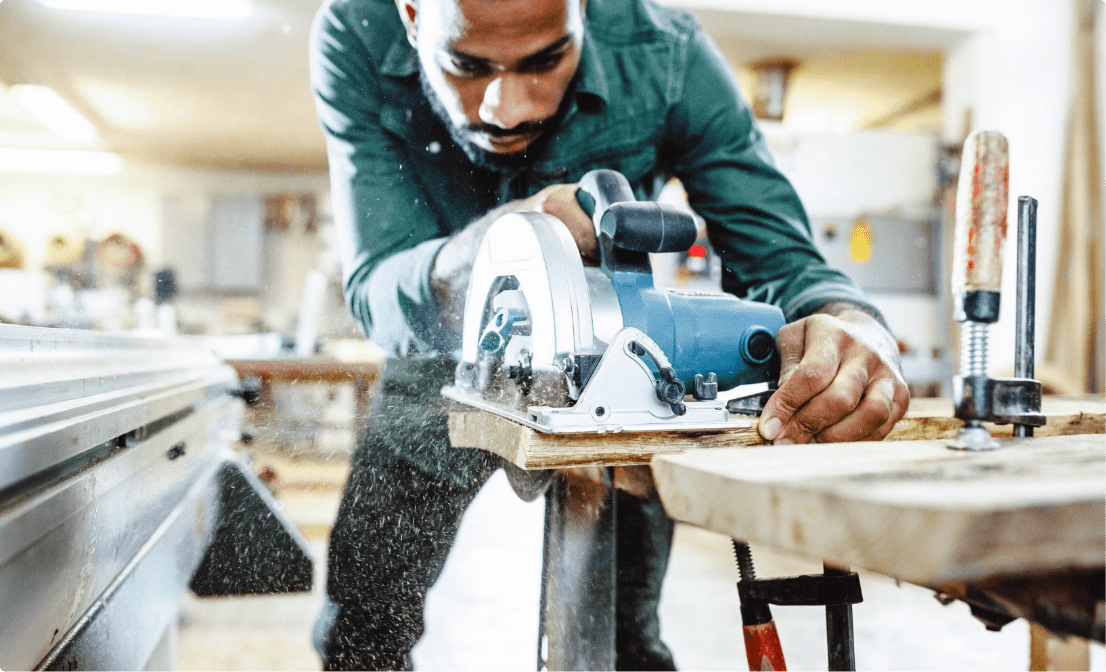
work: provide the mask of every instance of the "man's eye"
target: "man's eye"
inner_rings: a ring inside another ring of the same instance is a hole
[[[483,76],[489,73],[490,69],[486,64],[476,61],[465,59],[450,58],[450,64],[455,73],[467,77],[476,77]]]
[[[564,57],[564,52],[542,56],[527,62],[521,70],[528,73],[542,74],[553,70],[560,64]]]

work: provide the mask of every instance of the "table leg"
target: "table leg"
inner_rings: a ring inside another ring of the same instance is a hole
[[[615,492],[610,486],[610,469],[604,469],[606,485],[568,480],[559,475],[546,495],[543,565],[539,626],[537,669],[562,670],[615,669]]]
[[[827,634],[828,670],[856,670],[854,644],[852,604],[831,604],[826,606],[826,626]],[[841,576],[850,574],[849,568],[839,568],[824,563],[824,575],[829,576]]]

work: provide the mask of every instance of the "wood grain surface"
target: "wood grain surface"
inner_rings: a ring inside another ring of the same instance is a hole
[[[562,435],[541,433],[490,413],[474,410],[451,413],[449,419],[450,440],[454,447],[484,449],[499,455],[525,469],[563,468],[589,465],[612,466],[648,464],[654,454],[678,453],[690,449],[709,449],[760,446],[766,445],[756,430],[757,418],[749,418],[753,427],[713,431],[662,432],[633,432]],[[1100,434],[1106,432],[1106,398],[1101,395],[1044,398],[1042,407],[1048,418],[1048,425],[1036,429],[1036,436],[1083,434]],[[963,423],[953,417],[952,402],[946,399],[914,399],[908,413],[895,427],[886,441],[954,438]],[[1011,436],[1011,426],[989,426],[996,437]]]
[[[1046,572],[1059,569],[1102,567],[1106,553],[1106,439],[1100,434],[1003,440],[1003,449],[990,452],[951,451],[942,440],[773,446],[694,451],[656,456],[652,464],[657,489],[668,513],[676,519],[737,538],[846,565],[861,567],[920,584],[965,581],[996,575]]]
[[[1068,395],[1064,396],[1045,396],[1042,400],[1042,410],[1048,419],[1045,427],[1035,428],[1034,436],[1053,436],[1102,433],[1106,432],[1106,398],[1102,395]],[[886,440],[894,441],[907,440],[954,439],[963,423],[953,416],[953,405],[950,399],[920,398],[911,400],[907,414],[894,428]],[[995,437],[1011,437],[1013,425],[995,425],[991,423],[984,423]]]

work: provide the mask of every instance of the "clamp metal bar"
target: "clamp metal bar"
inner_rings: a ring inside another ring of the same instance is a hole
[[[1036,263],[1036,224],[1037,200],[1029,196],[1021,196],[1018,200],[1019,219],[1018,224],[1017,262],[1015,368],[1014,377],[1024,379],[1032,379],[1034,375],[1035,343],[1035,297]],[[1014,423],[1012,434],[1016,437],[1029,437],[1033,435],[1033,425]]]

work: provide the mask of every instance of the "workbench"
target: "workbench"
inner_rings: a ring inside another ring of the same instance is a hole
[[[282,416],[273,390],[275,386],[313,383],[333,385],[349,384],[354,390],[353,436],[341,452],[350,453],[358,445],[363,427],[362,419],[367,417],[373,386],[384,366],[384,354],[367,342],[363,342],[366,347],[340,348],[336,351],[306,358],[236,358],[227,360],[241,379],[253,388],[254,393],[250,409],[250,423],[263,432],[259,439],[263,442],[267,439],[284,443],[284,436],[291,432],[284,431],[287,418]]]
[[[885,442],[766,446],[751,417],[746,426],[729,430],[588,435],[546,435],[483,411],[451,413],[450,436],[454,446],[488,449],[525,469],[573,469],[573,479],[560,479],[547,498],[546,551],[542,612],[545,652],[538,660],[552,670],[605,666],[605,609],[613,607],[613,591],[602,587],[604,553],[615,533],[607,499],[572,485],[584,473],[617,488],[629,466],[651,465],[657,494],[672,518],[738,539],[824,560],[833,565],[863,568],[935,590],[944,599],[961,599],[992,629],[1021,616],[1055,631],[1103,641],[1103,567],[1106,562],[1106,400],[1102,396],[1046,397],[1042,405],[1049,422],[1030,439],[1011,439],[1009,426],[989,427],[1004,445],[993,453],[952,450],[945,444],[960,429],[949,400],[917,399]],[[583,610],[598,614],[599,636],[592,636],[575,626]],[[570,590],[574,580],[601,587],[585,597]],[[585,541],[599,548],[581,560],[572,556]]]
[[[234,368],[241,379],[256,378],[263,385],[268,386],[277,383],[317,382],[334,383],[351,383],[356,391],[359,408],[368,402],[370,388],[382,366],[382,362],[375,358],[371,358],[360,361],[351,361],[321,357],[304,359],[232,359],[225,362]]]

